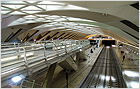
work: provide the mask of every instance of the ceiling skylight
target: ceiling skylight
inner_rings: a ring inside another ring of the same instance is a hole
[[[28,1],[26,2],[33,3],[38,1]]]
[[[35,7],[37,6],[29,6],[22,9],[23,10],[31,10],[29,11],[36,10],[40,10],[42,9]]]
[[[37,4],[48,4],[51,5],[49,4],[54,5],[65,5],[62,3],[55,2],[49,1],[43,1]]]
[[[45,24],[32,28],[33,29],[41,29],[47,27],[51,27],[53,28],[49,30],[61,29],[69,31],[79,32],[87,34],[91,34],[98,32],[98,31],[95,32],[95,28],[99,26],[95,25],[91,25],[91,24],[78,23],[81,21],[89,23],[95,22],[97,21],[95,21],[79,18],[65,16],[51,15],[45,15],[36,14],[39,12],[51,10],[65,10],[69,9],[78,10],[86,10],[86,8],[78,7],[79,6],[70,5],[63,3],[54,2],[48,1],[2,1],[1,10],[2,15],[25,15],[24,17],[17,19],[19,20],[14,21],[10,24],[7,26],[12,26],[22,24],[28,23],[47,22],[47,24]],[[94,32],[93,30],[94,28]]]
[[[9,14],[14,15],[21,15],[25,14],[25,13],[17,11],[15,11]]]
[[[21,1],[1,1],[1,4],[27,4],[25,2]]]
[[[32,14],[44,11],[54,10],[58,10],[59,8],[59,10],[68,9],[78,9],[82,10],[81,9],[85,10],[85,8],[80,7],[72,5],[66,5],[65,3],[61,3],[49,1],[2,1],[1,4],[1,8],[3,9],[0,9],[4,12],[0,12],[4,15],[11,14],[11,13],[16,15],[23,14],[25,15]],[[9,11],[9,13],[5,13],[4,11]]]

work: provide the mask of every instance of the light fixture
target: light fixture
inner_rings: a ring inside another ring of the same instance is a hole
[[[82,51],[82,49],[79,50]]]
[[[11,80],[15,83],[16,83],[23,79],[24,78],[26,78],[22,75],[20,75],[13,77]]]
[[[110,46],[106,46],[106,48],[110,48]]]

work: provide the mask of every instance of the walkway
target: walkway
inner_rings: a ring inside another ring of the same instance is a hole
[[[33,43],[28,43],[23,45],[11,44],[9,47],[9,44],[8,44],[3,47],[4,44],[2,44],[1,53],[1,70],[2,86],[7,85],[5,84],[10,83],[11,80],[8,80],[8,79],[20,74],[21,74],[24,76],[30,75],[37,71],[38,71],[43,68],[48,68],[50,64],[61,60],[59,57],[65,56],[73,53],[74,52],[79,51],[79,49],[85,48],[85,49],[90,46],[90,44],[88,40],[80,40],[82,41],[74,40],[65,40],[67,41],[59,40],[60,41],[56,40],[57,41],[53,40],[55,41],[37,42],[37,44]],[[43,44],[46,43],[45,45]]]

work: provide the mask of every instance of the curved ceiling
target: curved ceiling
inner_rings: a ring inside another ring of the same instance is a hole
[[[41,41],[41,40],[60,39],[76,39],[78,40],[83,38],[89,35],[98,34],[103,34],[108,35],[118,40],[135,45],[135,46],[139,46],[139,12],[138,8],[136,8],[138,1],[58,1],[60,2],[42,1],[3,1],[1,2],[2,24],[2,34],[1,39],[2,37],[2,42],[9,42],[15,39],[26,41],[31,41],[34,39]]]

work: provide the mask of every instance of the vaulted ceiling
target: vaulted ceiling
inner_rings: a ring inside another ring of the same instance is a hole
[[[139,1],[59,1],[55,2],[47,1],[2,1],[1,4],[1,12],[2,16],[1,27],[2,27],[1,32],[1,41],[4,42],[10,42],[14,40],[15,39],[25,41],[30,41],[37,40],[42,41],[40,40],[62,39],[76,39],[78,40],[83,38],[89,35],[97,34],[101,34],[108,35],[118,40],[137,46],[139,46]]]

